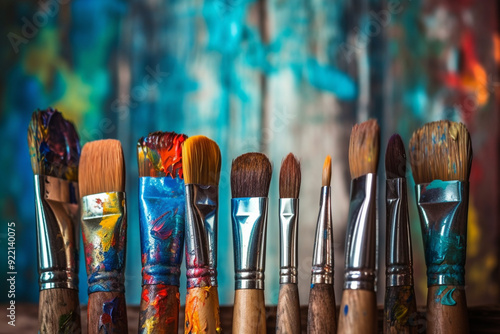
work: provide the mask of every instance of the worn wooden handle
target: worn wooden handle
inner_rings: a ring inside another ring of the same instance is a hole
[[[277,308],[276,329],[276,333],[283,334],[301,334],[300,311],[300,304],[297,284],[280,284],[279,296]]]
[[[384,306],[384,333],[389,334],[405,333],[410,334],[417,334],[417,315],[415,294],[413,286],[398,286],[396,287],[387,287],[386,290]]]
[[[236,334],[266,334],[266,319],[265,312],[264,291],[255,289],[240,289],[235,291],[235,298],[233,314],[233,324],[232,331]]]
[[[340,306],[340,311],[338,329],[338,333],[363,334],[377,333],[377,316],[376,295],[374,291],[362,290],[345,290],[344,289]]]
[[[455,333],[453,334],[469,333],[469,328],[468,313],[466,301],[466,297],[464,287],[450,286],[432,286],[428,288],[427,309],[427,333],[430,334],[437,333],[442,334]]]
[[[87,332],[89,334],[107,333],[108,334],[117,333],[128,333],[126,305],[125,297],[123,293],[115,292],[94,292],[89,295],[87,321],[88,321]]]
[[[39,331],[41,334],[64,333],[81,333],[80,306],[79,304],[78,291],[73,289],[49,289],[40,291],[39,302],[39,310],[38,314],[39,324]]]
[[[307,333],[312,334],[329,333],[336,334],[336,308],[334,290],[332,284],[313,284],[310,291],[307,329]]]
[[[179,287],[168,285],[159,284],[157,285],[144,285],[142,289],[139,318],[139,332],[144,334],[149,333],[165,334],[170,333],[177,333],[178,329],[180,303],[179,294]]]
[[[185,333],[193,334],[204,333],[221,333],[220,316],[219,303],[217,287],[197,287],[187,289],[185,312]]]

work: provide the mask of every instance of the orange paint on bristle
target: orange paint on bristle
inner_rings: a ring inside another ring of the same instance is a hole
[[[188,137],[183,134],[177,134],[173,132],[154,132],[145,137],[141,138],[138,142],[137,155],[139,166],[139,172],[140,176],[152,176],[156,177],[169,176],[173,178],[183,178],[182,159],[182,144]]]

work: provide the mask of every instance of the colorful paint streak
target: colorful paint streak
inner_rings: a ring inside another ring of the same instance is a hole
[[[80,148],[79,137],[73,124],[65,119],[60,112],[51,108],[44,110],[38,110],[34,112],[28,129],[28,138],[29,148],[32,165],[33,170],[43,175],[47,175],[56,177],[71,181],[77,181],[78,177],[78,166],[80,154]]]
[[[185,208],[184,181],[179,178],[168,177],[140,177],[139,182],[139,216],[141,245],[142,273],[143,279],[141,284],[163,284],[179,286],[180,270],[184,248]]]
[[[113,291],[120,292],[124,292],[124,274],[126,247],[126,234],[125,197],[124,193],[106,193],[94,195],[86,196],[82,199],[82,227],[88,283],[88,293],[99,292],[109,292]]]
[[[183,179],[182,164],[182,144],[187,138],[187,136],[183,134],[177,134],[174,132],[154,132],[145,137],[141,138],[138,142],[137,148],[138,152],[139,167],[146,162],[150,162],[150,167],[149,176],[169,176],[172,178],[178,178]]]
[[[114,333],[112,329],[114,325],[115,325],[120,321],[123,316],[121,310],[120,300],[118,296],[112,299],[104,302],[102,306],[102,313],[100,317],[98,326],[99,330],[99,333],[107,334]]]
[[[178,287],[166,285],[158,284],[156,285],[144,285],[143,287],[140,306],[139,327],[139,331],[141,334],[160,333],[166,333],[177,332],[178,327],[178,323],[180,303]]]
[[[187,290],[185,311],[185,334],[211,333],[221,333],[220,314],[217,287],[202,287],[198,288],[192,288]]]
[[[417,314],[415,294],[413,286],[398,286],[387,288],[386,292],[385,321],[384,328],[391,328],[391,333],[397,333],[408,332],[408,328],[418,325],[415,321]]]
[[[443,305],[449,306],[453,306],[457,304],[457,303],[453,298],[453,292],[457,289],[446,286],[438,286],[440,287],[436,290],[435,297],[435,301],[436,303],[440,303]]]

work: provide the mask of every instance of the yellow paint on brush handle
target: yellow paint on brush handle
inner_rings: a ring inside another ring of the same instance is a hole
[[[344,289],[340,306],[340,310],[337,334],[349,333],[350,334],[373,334],[378,333],[377,326],[377,313],[376,296],[374,291],[362,290],[345,290]]]
[[[235,291],[235,298],[233,314],[233,333],[244,334],[266,334],[266,318],[265,314],[264,291],[255,289],[241,289]]]
[[[187,290],[185,311],[185,333],[190,334],[207,333],[212,334],[221,332],[219,304],[217,287],[196,287]]]

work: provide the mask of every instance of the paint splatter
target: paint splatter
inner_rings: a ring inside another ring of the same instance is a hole
[[[217,334],[222,332],[220,320],[218,297],[216,287],[202,287],[200,288],[192,288],[187,290],[185,312],[185,333],[199,333],[215,331]],[[199,309],[202,307],[214,308],[203,315],[206,317],[200,319],[200,314]],[[213,324],[209,323],[210,317],[214,317],[215,320]],[[209,328],[210,325],[214,326],[216,328]]]
[[[345,305],[344,308],[344,316],[347,316],[348,312],[348,305]]]
[[[443,305],[449,306],[453,306],[456,305],[456,301],[453,298],[453,292],[457,289],[455,288],[450,288],[446,286],[439,286],[439,287],[436,291],[435,296],[435,300],[438,304],[439,302]],[[441,296],[443,293],[444,292],[444,296]],[[446,292],[444,291],[447,290]]]
[[[151,163],[149,175],[154,176],[169,176],[173,178],[183,178],[182,163],[182,144],[187,138],[187,136],[183,134],[177,134],[174,132],[161,132],[157,132],[151,133],[146,137],[141,138],[138,142],[137,148],[138,152],[139,163],[141,166],[141,161],[147,160]]]

